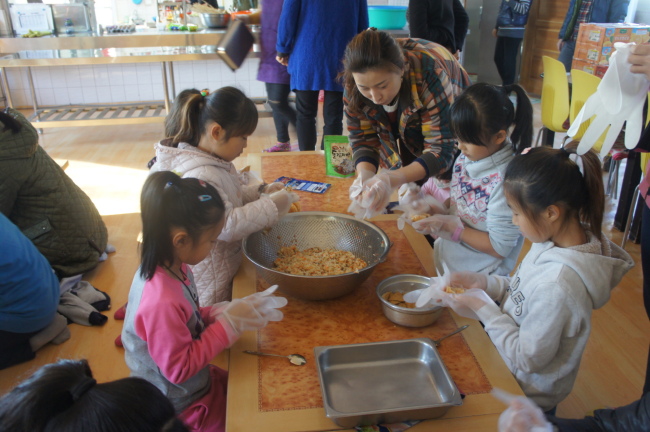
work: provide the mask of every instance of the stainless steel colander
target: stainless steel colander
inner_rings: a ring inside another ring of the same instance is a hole
[[[255,265],[260,276],[270,284],[278,284],[280,290],[294,297],[309,300],[324,300],[339,297],[350,292],[368,278],[378,263],[384,261],[390,248],[390,240],[384,231],[371,223],[344,214],[325,212],[298,212],[288,214],[269,231],[260,231],[252,234],[242,241],[244,253]],[[293,245],[302,250],[313,247],[332,248],[351,252],[368,263],[367,267],[357,272],[331,276],[308,276],[292,275],[274,270],[273,262],[278,256],[278,251],[281,247]]]

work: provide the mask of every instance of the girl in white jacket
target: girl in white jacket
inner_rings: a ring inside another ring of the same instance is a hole
[[[575,154],[574,144],[564,149],[540,148],[527,149],[514,158],[506,170],[504,186],[506,199],[513,212],[513,222],[533,244],[513,277],[463,272],[450,274],[451,285],[468,289],[462,294],[440,294],[441,301],[467,317],[468,308],[477,316],[526,395],[547,412],[552,411],[569,393],[573,387],[591,327],[591,310],[602,307],[610,299],[610,292],[633,265],[633,260],[625,251],[610,241],[601,231],[604,209],[604,196],[600,161],[595,153],[591,151],[581,156]]]
[[[241,240],[250,234],[274,225],[288,212],[292,203],[298,200],[297,196],[284,190],[284,185],[280,183],[262,184],[249,184],[247,176],[238,172],[232,162],[246,148],[247,138],[255,131],[258,120],[258,112],[255,104],[238,89],[231,87],[224,87],[210,94],[193,89],[182,91],[177,97],[165,121],[166,139],[155,145],[156,159],[151,171],[174,171],[182,177],[194,177],[209,183],[216,188],[224,202],[226,210],[224,227],[207,258],[192,268],[201,306],[207,306],[231,299],[232,280],[242,261]]]

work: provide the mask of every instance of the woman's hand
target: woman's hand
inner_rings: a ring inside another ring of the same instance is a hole
[[[492,33],[493,37],[495,37],[496,39],[497,35],[497,31],[498,32],[497,28],[493,28],[495,29],[492,29]]]
[[[650,44],[643,44],[641,45],[635,45],[630,47],[630,54],[627,61],[631,64],[630,72],[634,73],[645,74],[649,81],[650,79]]]
[[[276,56],[276,61],[277,61],[281,64],[285,66],[288,66],[289,58],[288,54],[287,56],[282,57],[280,56]]]
[[[563,47],[564,43],[563,39],[558,39],[557,43],[557,47],[558,51],[561,51],[562,47]]]

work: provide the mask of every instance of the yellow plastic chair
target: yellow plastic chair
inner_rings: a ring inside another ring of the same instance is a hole
[[[569,86],[565,68],[563,64],[559,61],[547,56],[543,56],[543,71],[544,75],[541,96],[541,116],[543,125],[538,132],[535,143],[537,147],[544,128],[557,133],[566,131],[563,125],[569,116]]]

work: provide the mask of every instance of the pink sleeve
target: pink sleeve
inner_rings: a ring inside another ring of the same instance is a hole
[[[439,187],[435,179],[432,177],[430,177],[421,188],[422,195],[428,195],[432,196],[441,203],[444,204],[446,200],[450,197],[450,188],[443,188]]]
[[[215,322],[207,326],[198,339],[194,340],[186,324],[194,310],[179,290],[174,287],[165,287],[155,284],[153,279],[145,286],[140,305],[136,314],[134,325],[136,333],[147,343],[149,353],[163,375],[173,383],[181,383],[195,375],[208,364],[219,353],[229,345],[228,337],[221,323]]]
[[[201,307],[199,308],[200,314],[205,324],[208,325],[214,322],[214,319],[210,314],[212,308],[213,307],[210,306],[206,307]]]

